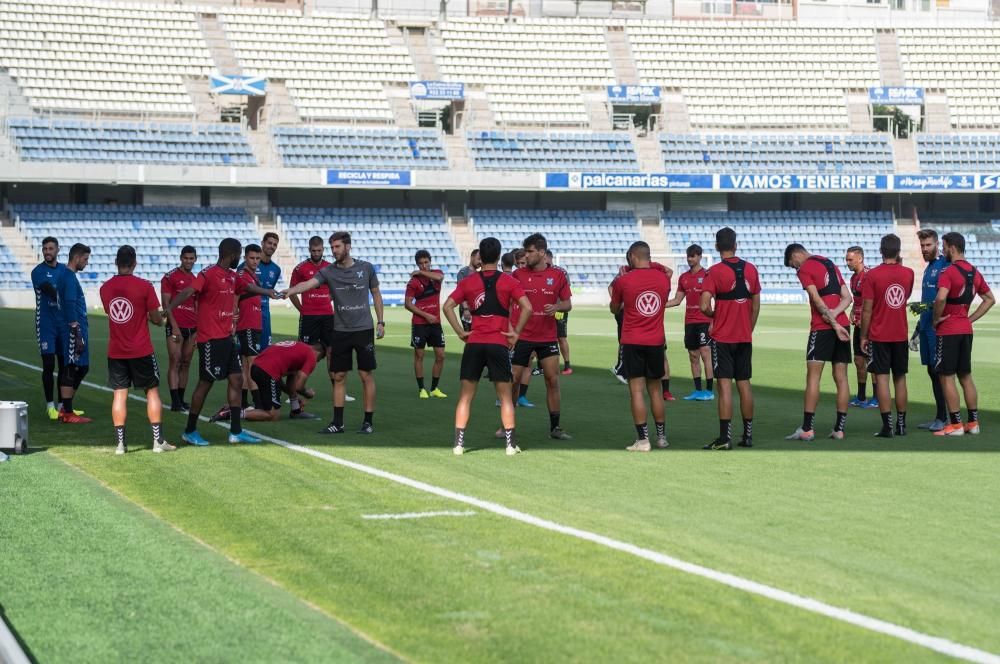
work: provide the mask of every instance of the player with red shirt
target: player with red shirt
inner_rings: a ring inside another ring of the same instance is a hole
[[[329,288],[325,283],[299,295],[290,295],[289,300],[300,314],[298,333],[299,340],[311,346],[319,358],[328,356],[332,343],[334,328],[334,315]],[[318,272],[331,264],[324,257],[324,239],[319,236],[312,236],[309,240],[309,258],[299,263],[292,272],[290,286],[296,286],[315,277]]]
[[[832,372],[837,391],[835,424],[829,438],[842,439],[845,427],[850,396],[847,375],[847,366],[851,360],[851,337],[847,329],[850,323],[845,312],[853,301],[850,290],[836,265],[826,257],[810,254],[802,244],[792,243],[785,248],[784,265],[795,270],[811,305],[811,323],[806,355],[807,377],[802,425],[785,439],[811,441],[815,439],[815,412],[819,399],[822,374],[826,362],[832,362]]]
[[[489,236],[479,243],[482,270],[460,281],[442,306],[445,316],[460,339],[466,342],[460,370],[461,390],[456,408],[454,454],[459,455],[464,453],[465,434],[473,399],[484,368],[488,368],[500,405],[507,456],[513,456],[521,451],[514,441],[515,417],[511,391],[512,377],[509,348],[515,344],[532,314],[532,307],[519,282],[513,276],[496,270],[501,250],[500,240]],[[471,331],[465,331],[454,310],[461,303],[467,304],[472,316]],[[512,330],[509,325],[509,309],[515,302],[521,307],[521,316]]]
[[[615,315],[619,345],[618,352],[618,362],[611,370],[612,374],[624,385],[628,385],[628,381],[625,375],[622,353],[621,340],[622,327],[624,319],[623,311],[619,310]],[[661,379],[662,397],[664,401],[676,401],[675,397],[671,393],[669,388],[670,374],[669,357],[664,353],[664,373]],[[650,261],[650,267],[666,274],[668,281],[672,278],[673,270],[655,261]],[[619,267],[618,274],[608,287],[609,298],[613,291],[614,283],[618,277],[629,272],[632,268],[627,264]],[[669,303],[663,306],[668,307]]]
[[[103,284],[100,290],[101,301],[108,316],[109,336],[107,353],[109,382],[113,392],[112,417],[117,442],[116,455],[127,453],[125,438],[128,391],[131,386],[145,391],[147,403],[147,414],[152,431],[154,453],[177,449],[164,440],[161,426],[162,406],[158,392],[159,376],[156,359],[148,328],[148,322],[162,326],[163,320],[153,286],[147,281],[133,275],[137,260],[135,249],[127,244],[118,249],[116,260],[118,274]]]
[[[171,411],[180,412],[187,410],[189,406],[184,400],[184,393],[187,387],[189,370],[196,344],[196,332],[197,314],[194,301],[189,301],[167,314],[168,318],[165,328],[168,354],[168,384],[171,396]],[[197,258],[195,247],[187,245],[181,249],[179,266],[166,273],[161,280],[161,300],[164,306],[169,305],[173,297],[189,285],[195,277],[192,270]]]
[[[415,255],[415,262],[418,269],[413,271],[405,289],[404,306],[412,314],[411,323],[411,346],[414,350],[414,369],[418,390],[418,398],[425,399],[432,397],[443,398],[448,396],[438,388],[445,357],[445,341],[440,318],[440,296],[444,273],[440,270],[431,268],[431,254],[426,250],[418,250]],[[432,383],[430,393],[425,389],[423,361],[425,348],[429,345],[433,348],[435,357],[432,369]]]
[[[898,436],[906,434],[906,414],[908,397],[906,379],[908,370],[909,336],[907,317],[907,302],[913,290],[914,271],[900,263],[901,239],[894,234],[887,234],[881,239],[880,250],[883,262],[868,273],[863,285],[863,306],[861,322],[861,346],[869,355],[868,369],[876,378],[876,393],[883,424],[878,437],[891,438],[894,434],[891,410],[892,402],[889,389],[889,375],[891,371],[897,414],[894,433]]]
[[[706,273],[701,263],[703,252],[702,246],[691,244],[686,251],[686,258],[689,270],[679,276],[677,290],[673,298],[666,305],[666,309],[685,303],[685,322],[684,345],[688,352],[695,390],[683,400],[709,401],[714,399],[709,329],[711,320],[702,313],[700,307],[701,294]],[[703,364],[707,386],[703,386],[701,372]]]
[[[734,379],[739,394],[743,429],[742,437],[738,446],[752,448],[752,428],[754,405],[751,385],[752,371],[752,336],[759,314],[761,289],[758,271],[754,265],[736,256],[737,243],[735,230],[727,227],[716,232],[716,248],[721,260],[708,269],[703,284],[700,306],[701,312],[712,321],[709,331],[714,374],[718,389],[719,437],[702,448],[708,450],[730,450],[732,446],[732,418],[733,412],[732,383]]]
[[[630,271],[619,276],[612,284],[610,311],[615,315],[622,311],[623,321],[620,341],[624,372],[629,384],[631,410],[638,438],[626,450],[647,452],[651,449],[644,392],[648,393],[656,430],[657,446],[665,449],[668,445],[665,430],[665,415],[659,382],[664,374],[665,338],[663,319],[664,305],[669,298],[670,280],[666,273],[652,267],[648,243],[639,241],[631,245],[626,255]]]
[[[937,336],[936,363],[935,368],[940,378],[949,416],[949,423],[941,430],[933,433],[937,436],[956,436],[981,433],[978,415],[978,393],[972,377],[971,356],[973,337],[973,326],[995,303],[995,298],[981,273],[965,260],[965,239],[960,233],[950,232],[942,236],[943,253],[951,264],[938,276],[938,290],[934,303],[932,323]],[[963,426],[961,419],[959,397],[954,378],[956,374],[963,390],[969,421]],[[981,301],[974,312],[968,313],[975,295],[979,295]]]
[[[197,422],[207,396],[215,381],[228,378],[227,400],[230,408],[230,443],[258,443],[259,439],[242,430],[240,414],[240,392],[242,385],[242,367],[234,333],[238,301],[235,269],[238,264],[242,246],[235,238],[224,238],[219,245],[217,263],[202,270],[190,285],[178,294],[164,309],[170,311],[196,293],[198,310],[197,335],[200,359],[199,381],[194,391],[186,428],[181,438],[191,445],[205,446],[210,443],[197,432]]]
[[[272,343],[257,356],[251,370],[251,377],[257,386],[254,407],[244,410],[243,417],[249,421],[276,421],[280,420],[281,392],[289,394],[291,409],[290,419],[317,419],[317,416],[307,413],[303,408],[303,403],[306,399],[306,381],[317,365],[318,359],[312,347],[306,343],[288,340]]]
[[[565,271],[549,265],[546,260],[547,240],[541,233],[534,233],[523,241],[524,256],[526,267],[513,273],[514,278],[519,281],[531,305],[533,312],[514,347],[511,359],[513,371],[514,384],[519,384],[526,373],[530,374],[531,356],[536,356],[544,376],[550,423],[550,438],[558,440],[568,440],[572,437],[561,429],[560,422],[561,402],[559,384],[559,351],[556,312],[569,312],[572,307],[569,280]]]
[[[852,340],[853,357],[856,370],[858,390],[854,399],[849,402],[849,406],[868,408],[877,406],[877,400],[875,396],[875,375],[871,374],[872,386],[872,396],[870,402],[867,394],[868,372],[867,368],[868,358],[861,344],[861,316],[863,305],[863,285],[869,270],[865,263],[864,250],[859,246],[851,246],[846,250],[845,263],[852,274],[849,281],[849,288],[852,294],[853,302],[850,317],[850,322],[853,327]]]

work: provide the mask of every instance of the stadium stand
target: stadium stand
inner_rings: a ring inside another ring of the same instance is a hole
[[[219,15],[245,74],[285,80],[291,98],[303,117],[386,122],[394,119],[384,84],[400,84],[418,78],[407,47],[391,45],[384,21],[316,12],[304,17],[301,13],[274,9],[228,8]]]
[[[996,46],[1000,38],[1000,29],[993,27],[922,27],[918,28],[901,28],[896,31],[902,65],[908,84],[947,91],[952,126],[957,127],[995,127],[1000,125],[1000,53]]]
[[[1000,220],[993,220],[989,223],[948,223],[922,222],[922,227],[933,228],[941,236],[949,232],[959,232],[966,238],[966,257],[975,267],[981,271],[988,284],[995,289],[1000,277]]]
[[[921,172],[929,174],[948,174],[976,172],[997,172],[1000,168],[1000,135],[950,135],[916,134],[916,143]]]
[[[793,270],[783,266],[783,252],[789,242],[800,242],[812,253],[824,255],[841,265],[847,244],[858,244],[865,250],[866,256],[877,257],[880,238],[894,230],[893,216],[887,212],[825,211],[741,211],[728,213],[708,212],[666,212],[663,216],[664,231],[674,251],[683,252],[691,243],[697,243],[707,251],[714,246],[715,233],[723,224],[732,227],[738,234],[738,255],[754,263],[759,269],[763,289],[802,289]]]
[[[640,78],[644,83],[682,89],[686,96],[691,123],[695,126],[748,127],[844,126],[848,124],[845,89],[880,85],[879,67],[873,28],[838,28],[730,23],[724,26],[700,21],[674,22],[643,20],[629,23],[627,28]]]
[[[279,219],[279,232],[287,241],[298,262],[308,258],[308,238],[317,234],[326,241],[333,230],[348,230],[352,237],[352,257],[370,262],[376,266],[383,294],[391,297],[395,290],[400,297],[414,267],[414,254],[417,249],[426,249],[431,253],[434,265],[446,273],[446,283],[453,283],[454,275],[462,264],[440,210],[428,208],[326,208],[287,207],[275,209]]]
[[[59,239],[62,249],[61,261],[65,261],[69,247],[76,242],[87,244],[92,250],[88,268],[79,274],[81,283],[86,287],[96,286],[117,273],[114,261],[118,247],[125,242],[136,248],[138,259],[136,274],[157,283],[164,272],[177,265],[181,247],[191,243],[198,251],[196,270],[216,262],[218,244],[223,237],[232,236],[244,243],[259,242],[256,228],[245,210],[238,208],[190,208],[158,206],[29,204],[10,207],[17,226],[40,255],[42,239],[49,234]]]
[[[20,289],[31,288],[31,283],[26,271],[16,258],[8,247],[0,239],[0,289]]]
[[[605,39],[603,22],[593,20],[527,19],[509,22],[500,17],[480,17],[464,19],[452,19],[440,25],[442,46],[435,53],[443,79],[484,86],[496,122],[501,125],[587,124],[589,120],[582,92],[584,87],[602,87],[616,82]]]
[[[484,170],[561,170],[614,171],[635,171],[639,166],[634,146],[629,133],[543,133],[484,131],[468,133],[467,141],[477,169]]]
[[[4,0],[0,5],[0,63],[18,83],[32,106],[41,109],[81,109],[114,112],[194,113],[195,107],[184,83],[184,76],[203,77],[213,72],[213,62],[193,11],[181,6],[138,3],[108,3],[91,0]]]
[[[52,120],[37,118],[9,118],[8,125],[21,159],[37,161],[135,163],[156,164],[190,164],[252,166],[256,163],[250,146],[237,124],[194,125],[187,123],[141,122],[113,122],[95,123],[76,120]]]
[[[322,167],[427,170],[447,169],[449,165],[439,133],[435,130],[419,129],[321,128],[323,127],[277,127],[274,131],[274,139],[284,165],[295,167]]]
[[[568,270],[572,286],[587,288],[606,288],[623,263],[625,254],[632,243],[641,239],[633,211],[554,210],[477,209],[469,211],[469,218],[478,241],[489,236],[497,237],[506,250],[519,247],[526,236],[536,232],[544,234],[557,261],[567,254],[594,254],[592,258],[577,256],[563,267]]]
[[[887,173],[894,170],[892,147],[886,135],[804,135],[725,134],[713,135],[663,134],[659,138],[667,172],[698,173],[733,172],[760,173],[816,173],[831,172],[852,174]]]

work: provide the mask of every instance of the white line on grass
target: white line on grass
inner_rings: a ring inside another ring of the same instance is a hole
[[[1,615],[0,616],[0,662],[7,664],[30,664],[31,660],[26,655]]]
[[[596,544],[664,566],[856,626],[874,632],[890,636],[953,657],[981,664],[1000,664],[1000,655],[955,642],[945,638],[930,635],[893,623],[825,603],[816,599],[800,595],[735,575],[686,561],[607,536],[565,525],[495,503],[463,494],[276,438],[253,431],[255,436],[290,450],[434,495],[455,501],[529,525]],[[40,371],[40,367],[18,360],[0,355],[0,360],[35,371]],[[86,386],[108,392],[113,391],[107,386],[85,381]],[[145,403],[144,397],[130,393],[128,397]],[[229,427],[225,422],[217,422],[220,427]]]
[[[388,514],[368,514],[360,516],[362,519],[371,520],[393,520],[416,519],[436,517],[446,517],[444,516],[456,517],[471,516],[477,513],[469,509],[468,511],[439,511],[421,512]]]

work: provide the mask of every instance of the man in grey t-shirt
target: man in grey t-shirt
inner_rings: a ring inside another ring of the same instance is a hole
[[[347,373],[353,369],[353,355],[357,356],[358,371],[363,387],[364,420],[358,433],[367,434],[373,433],[373,413],[375,405],[376,387],[373,372],[376,368],[375,339],[384,337],[383,302],[379,288],[379,281],[373,265],[365,261],[355,260],[350,256],[351,238],[348,232],[341,231],[331,234],[329,241],[335,262],[316,273],[314,277],[284,291],[286,297],[304,292],[323,285],[329,287],[335,310],[333,343],[328,367],[333,383],[334,414],[331,423],[319,433],[335,434],[344,432],[343,415],[346,390],[345,383]],[[369,292],[374,304],[377,322],[374,326],[369,306]]]
[[[456,282],[460,282],[465,278],[475,273],[481,269],[481,261],[478,248],[471,251],[469,264],[461,268],[457,273]],[[462,324],[465,331],[471,331],[471,313],[466,305],[462,303],[459,308]]]

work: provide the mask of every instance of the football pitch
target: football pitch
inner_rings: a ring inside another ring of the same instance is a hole
[[[916,428],[934,415],[928,378],[911,353],[909,436],[886,440],[871,437],[881,424],[877,410],[850,409],[846,440],[784,441],[801,422],[807,311],[800,306],[764,306],[754,342],[755,448],[712,453],[699,449],[718,434],[715,402],[667,403],[668,450],[633,455],[623,450],[634,438],[626,389],[608,373],[616,352],[614,321],[604,308],[577,308],[569,321],[574,375],[562,377],[562,425],[574,439],[548,440],[543,382],[536,378],[527,395],[537,408],[517,410],[520,455],[508,458],[493,434],[499,421],[491,384],[482,382],[461,458],[451,452],[460,342],[450,334],[442,388],[450,398],[417,400],[406,311],[387,310],[387,338],[378,344],[376,434],[360,436],[361,400],[346,405],[347,434],[330,437],[316,433],[330,417],[330,383],[319,369],[310,381],[318,396],[308,407],[323,419],[247,426],[273,440],[256,446],[229,446],[222,426],[200,425],[211,446],[153,455],[142,401],[129,401],[128,455],[115,457],[108,391],[84,385],[74,402],[96,420],[90,425],[61,425],[45,419],[35,344],[32,311],[0,309],[0,399],[28,400],[33,453],[0,464],[0,613],[36,661],[418,661],[422,662],[687,661],[926,661],[958,656],[985,662],[1000,653],[1000,356],[1000,317],[990,314],[976,326],[974,362],[984,434],[943,440]],[[693,389],[676,308],[666,316],[673,391],[679,398]],[[91,314],[91,384],[105,384],[106,321]],[[818,436],[832,429],[835,411],[828,369],[816,422]],[[165,438],[179,445],[186,415],[164,413]],[[298,320],[283,310],[273,317],[278,336],[293,336]],[[167,367],[162,330],[153,329],[162,371]],[[223,386],[213,388],[205,414],[224,402]],[[349,378],[348,393],[361,397],[356,375]]]

